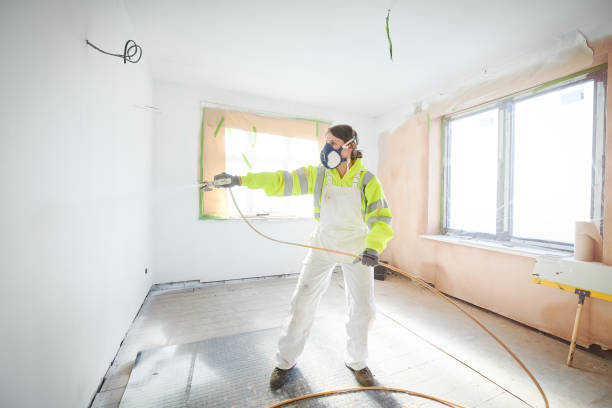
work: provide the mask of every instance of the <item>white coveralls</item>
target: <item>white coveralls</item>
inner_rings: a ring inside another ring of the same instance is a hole
[[[355,370],[360,370],[367,366],[366,362],[368,350],[368,330],[375,316],[375,307],[373,293],[373,269],[360,263],[352,264],[354,258],[310,249],[305,259],[291,303],[290,318],[283,328],[278,344],[277,359],[277,368],[288,369],[294,366],[298,357],[302,352],[313,322],[316,310],[322,296],[329,286],[333,269],[336,264],[341,264],[344,276],[347,310],[345,364]],[[336,186],[332,184],[332,177],[330,171],[326,170],[328,182],[322,189],[319,222],[311,239],[312,245],[360,255],[365,248],[365,239],[368,232],[361,210],[361,194],[359,186],[360,171],[356,173],[351,187]]]

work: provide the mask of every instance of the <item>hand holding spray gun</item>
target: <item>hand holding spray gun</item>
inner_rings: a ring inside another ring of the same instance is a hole
[[[549,408],[549,403],[545,393],[539,383],[533,375],[516,355],[496,336],[482,323],[454,301],[416,275],[406,272],[390,264],[380,264],[378,261],[378,252],[367,249],[359,256],[345,252],[303,244],[280,240],[267,236],[255,228],[244,216],[238,207],[233,194],[231,190],[229,190],[230,195],[238,212],[243,220],[254,232],[267,239],[278,243],[305,248],[314,249],[337,254],[356,257],[355,262],[361,262],[366,265],[371,266],[381,265],[389,269],[407,277],[421,285],[452,305],[473,321],[479,326],[501,346],[520,366],[536,386],[544,401],[546,408]],[[202,181],[200,189],[204,191],[212,191],[213,188],[230,188],[237,185],[241,185],[241,178],[238,176],[233,176],[226,173],[222,173],[215,176],[212,182],[208,181]],[[305,399],[340,393],[376,389],[407,393],[412,395],[416,395],[413,391],[396,388],[378,387],[362,387],[340,390],[334,390],[322,393],[312,394],[290,399],[273,406],[283,406],[300,399]],[[420,394],[420,396],[442,403],[447,406],[462,407],[460,405],[431,396]]]
[[[228,174],[224,172],[214,176],[214,180],[212,182],[208,181],[202,181],[200,188],[204,191],[212,191],[212,188],[230,188],[237,185],[241,185],[241,178],[238,176],[233,176]]]

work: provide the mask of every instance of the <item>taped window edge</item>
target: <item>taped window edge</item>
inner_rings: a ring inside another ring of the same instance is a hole
[[[534,96],[542,91],[568,81],[574,80],[579,81],[579,77],[588,75],[598,71],[605,71],[608,67],[608,63],[604,63],[596,66],[592,67],[558,78],[521,90],[511,93],[507,95],[474,105],[463,109],[455,110],[440,116],[443,121],[449,119],[460,117],[464,115],[468,116],[478,111],[484,110],[497,104],[507,102],[523,96]]]
[[[457,231],[449,227],[449,218],[450,182],[449,161],[450,123],[454,120],[467,118],[472,115],[476,115],[490,109],[505,109],[509,105],[513,106],[520,102],[568,87],[589,81],[594,81],[603,85],[604,93],[601,97],[595,96],[593,111],[594,126],[593,131],[593,143],[602,142],[604,146],[600,150],[600,157],[594,157],[592,168],[605,161],[606,128],[609,124],[605,123],[607,117],[600,110],[608,105],[607,84],[609,63],[602,63],[546,82],[511,94],[503,97],[452,113],[441,116],[441,154],[440,161],[441,173],[439,234],[445,236],[461,236],[466,234],[457,234]],[[603,233],[603,216],[605,201],[605,193],[603,189],[605,169],[602,169],[601,173],[594,172],[601,178],[591,180],[591,189],[592,193],[591,202],[592,215],[599,223],[599,232]],[[515,245],[528,246],[542,244],[551,250],[572,251],[574,244],[556,242],[551,240],[543,240],[510,236],[504,237],[505,232],[501,234],[497,233],[494,238],[488,237],[502,244],[509,239]],[[469,239],[479,240],[481,233],[470,231],[467,235]],[[599,121],[603,121],[603,126],[598,127]],[[598,192],[592,190],[599,186]],[[596,214],[601,214],[601,218],[597,218]],[[505,128],[502,132],[506,132]]]
[[[260,113],[248,112],[225,108],[202,106],[202,118],[200,132],[200,167],[199,171],[200,181],[211,180],[215,175],[225,171],[226,167],[225,139],[226,135],[225,130],[238,129],[253,133],[253,147],[257,144],[258,134],[263,133],[275,134],[286,137],[316,140],[321,145],[321,137],[331,125],[329,121],[302,117],[265,115]],[[227,194],[222,189],[205,193],[201,191],[199,199],[199,220],[226,220],[235,219],[229,213]],[[242,158],[249,168],[252,168],[251,162],[244,152]],[[290,220],[297,217],[290,215],[282,218]],[[218,194],[214,199],[206,197],[212,194]],[[212,153],[217,161],[210,161]],[[270,216],[269,218],[279,219],[279,217]]]

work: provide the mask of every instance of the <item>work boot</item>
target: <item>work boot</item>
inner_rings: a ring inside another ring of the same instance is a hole
[[[293,367],[289,369],[281,369],[276,367],[271,375],[270,380],[270,389],[275,390],[281,388],[286,382]]]
[[[350,367],[347,364],[347,368],[349,368],[353,373],[356,379],[360,385],[365,387],[369,387],[374,385],[374,377],[368,367],[366,367],[360,370],[355,370]]]

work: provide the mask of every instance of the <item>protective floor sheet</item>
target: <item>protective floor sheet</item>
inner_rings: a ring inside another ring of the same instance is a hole
[[[119,408],[151,407],[266,407],[280,401],[305,394],[334,389],[349,388],[358,386],[352,374],[343,364],[343,336],[331,335],[324,328],[315,326],[303,354],[286,385],[280,391],[271,391],[268,384],[269,376],[275,365],[274,356],[280,329],[276,328],[210,339],[199,342],[152,349],[139,353]],[[425,400],[402,394],[374,391],[368,391],[308,400],[290,405],[296,407],[410,407],[422,404]],[[386,385],[383,378],[377,374],[377,385]]]

